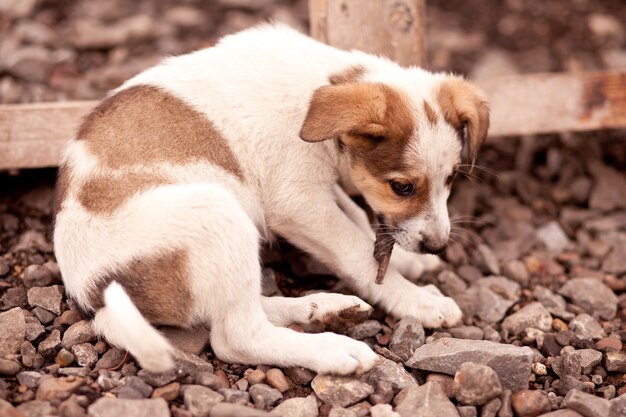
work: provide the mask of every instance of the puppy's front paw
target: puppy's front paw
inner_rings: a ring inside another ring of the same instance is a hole
[[[348,326],[363,322],[369,317],[373,310],[373,308],[358,297],[340,294],[330,293],[319,293],[306,296],[311,305],[310,322],[319,321],[327,325],[327,329],[335,331],[340,330]]]
[[[409,252],[396,245],[392,253],[390,263],[403,276],[412,281],[417,280],[425,271],[438,270],[442,265],[442,261],[436,255],[420,254]]]
[[[428,288],[415,287],[415,291],[411,291],[398,307],[399,311],[398,314],[402,316],[411,316],[417,318],[425,328],[438,328],[443,326],[450,327],[460,323],[462,318],[462,312],[454,300],[449,297],[442,296],[436,287]]]
[[[316,336],[319,342],[319,346],[310,346],[314,348],[314,352],[311,363],[305,366],[321,374],[332,374],[345,375],[366,372],[373,368],[379,361],[379,356],[371,350],[367,344],[352,339],[346,336],[338,335],[331,333],[323,333]]]

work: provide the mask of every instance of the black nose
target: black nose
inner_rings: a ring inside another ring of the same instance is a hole
[[[421,251],[427,253],[434,254],[438,254],[444,251],[446,247],[446,244],[436,243],[430,240],[426,239],[424,239],[421,243]]]

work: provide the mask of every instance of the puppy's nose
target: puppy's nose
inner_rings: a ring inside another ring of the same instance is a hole
[[[421,243],[421,251],[427,253],[434,254],[438,254],[444,251],[446,247],[446,243],[442,243],[437,241],[435,241],[428,239],[424,239]]]

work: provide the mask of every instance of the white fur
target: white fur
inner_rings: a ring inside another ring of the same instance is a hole
[[[118,91],[137,85],[153,85],[171,93],[207,116],[226,138],[244,173],[244,183],[220,168],[201,162],[185,165],[158,163],[132,168],[138,172],[158,173],[170,179],[174,184],[151,188],[134,196],[111,215],[99,216],[85,210],[76,197],[77,187],[95,173],[119,174],[103,168],[79,140],[70,144],[64,162],[71,168],[74,184],[56,219],[55,248],[68,293],[84,306],[98,276],[136,258],[177,248],[188,251],[193,299],[180,301],[191,305],[192,317],[188,324],[210,324],[212,348],[219,358],[236,362],[303,366],[319,372],[349,373],[372,368],[378,357],[363,343],[336,334],[303,334],[281,327],[293,322],[308,322],[353,306],[365,311],[371,307],[359,299],[330,293],[293,299],[260,297],[259,239],[276,232],[324,262],[362,296],[398,316],[415,316],[429,328],[459,322],[462,313],[453,301],[432,288],[419,288],[402,276],[418,277],[425,262],[397,247],[383,285],[375,284],[377,265],[373,258],[374,236],[365,215],[336,184],[351,186],[348,164],[330,141],[314,144],[305,143],[298,137],[313,91],[328,82],[328,76],[357,64],[366,67],[365,81],[388,83],[415,98],[415,111],[419,121],[420,147],[416,152],[423,158],[424,168],[445,179],[450,159],[440,155],[460,150],[457,138],[443,126],[429,126],[418,109],[445,76],[415,68],[405,69],[388,60],[358,52],[346,52],[321,44],[283,26],[261,26],[225,38],[212,48],[169,59],[126,82]],[[106,292],[106,306],[97,313],[95,327],[113,343],[126,348],[148,369],[159,370],[168,365],[166,352],[170,349],[160,334],[150,327],[117,284],[112,284]],[[445,204],[447,190],[437,189],[430,212],[436,214],[436,222],[419,219],[405,227],[411,237],[433,227],[443,234],[449,226]],[[403,246],[412,249],[413,241]]]

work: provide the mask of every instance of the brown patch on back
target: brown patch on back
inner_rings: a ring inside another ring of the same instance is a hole
[[[335,85],[351,83],[357,82],[365,72],[365,68],[361,65],[355,65],[348,68],[338,73],[332,74],[329,77],[329,81],[331,85]]]
[[[430,124],[433,125],[437,123],[438,119],[437,115],[434,110],[430,105],[429,103],[425,101],[424,104],[424,111],[428,120],[429,120]]]
[[[117,168],[154,162],[168,162],[180,164],[203,160],[219,166],[243,180],[242,170],[227,141],[207,118],[184,102],[170,94],[152,86],[135,86],[120,92],[102,102],[84,121],[78,132],[78,138],[85,141],[89,150],[110,168]]]
[[[467,138],[461,138],[467,151],[467,155],[470,163],[474,162],[476,158],[478,150],[486,138],[489,125],[489,110],[488,105],[481,92],[475,87],[461,78],[450,77],[444,80],[439,87],[436,93],[436,99],[440,107],[446,121],[455,129],[460,130],[466,126],[468,131]]]
[[[193,297],[190,285],[188,266],[188,254],[183,250],[177,250],[160,255],[136,259],[112,273],[108,273],[100,279],[90,295],[89,307],[95,310],[103,307],[103,292],[111,282],[116,281],[122,286],[143,316],[153,324],[160,325],[187,326],[189,322]]]
[[[55,219],[60,210],[63,203],[66,199],[68,194],[69,188],[69,168],[64,164],[58,168],[57,174],[57,178],[55,186],[55,193],[53,203],[53,215]]]
[[[78,200],[86,210],[99,214],[110,214],[120,207],[123,203],[136,194],[156,186],[166,184],[168,181],[163,177],[158,175],[145,173],[135,174],[129,173],[116,178],[112,176],[100,176],[94,177],[86,181],[82,186],[78,194]]]

